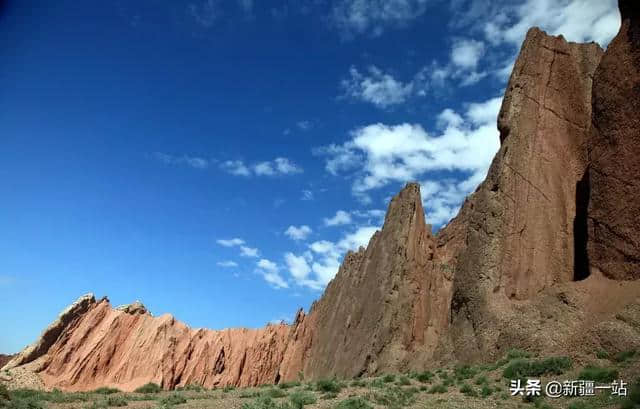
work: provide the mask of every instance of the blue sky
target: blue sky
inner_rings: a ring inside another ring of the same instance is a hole
[[[298,307],[308,308],[337,270],[345,251],[365,244],[381,223],[388,200],[409,180],[421,181],[427,219],[437,230],[454,216],[462,200],[483,178],[498,144],[495,120],[509,72],[527,28],[536,25],[574,41],[597,41],[605,45],[617,31],[619,18],[614,1],[565,0],[479,1],[396,0],[202,1],[9,1],[0,10],[0,146],[4,157],[0,165],[0,352],[16,352],[32,341],[62,308],[87,291],[108,296],[114,305],[140,300],[155,314],[169,312],[194,327],[222,328],[234,326],[258,327],[274,320],[290,320]]]

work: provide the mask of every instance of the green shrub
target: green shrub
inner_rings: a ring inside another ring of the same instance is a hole
[[[275,388],[270,388],[265,391],[264,390],[264,395],[269,397],[272,398],[279,398],[287,396],[287,393],[281,389]]]
[[[351,386],[354,387],[366,387],[367,384],[366,381],[365,381],[361,379],[356,379],[351,382]]]
[[[589,403],[589,402],[582,400],[577,400],[579,401],[575,401],[571,402],[568,406],[568,409],[594,409],[594,406]]]
[[[511,362],[503,371],[503,377],[509,379],[521,379],[534,376],[539,376],[547,374],[551,374],[558,375],[563,373],[572,367],[572,362],[570,358],[561,356],[559,357],[552,357],[540,360],[535,360],[517,359]]]
[[[134,392],[139,393],[158,393],[162,391],[162,389],[158,384],[152,383],[148,383],[134,390]]]
[[[228,385],[224,387],[223,390],[224,393],[227,393],[235,390],[235,386],[232,385]]]
[[[398,378],[398,385],[405,386],[412,384],[407,376],[402,376]]]
[[[200,392],[204,391],[205,388],[201,385],[193,383],[180,387],[176,388],[177,391],[189,391]]]
[[[127,406],[128,404],[127,400],[122,396],[109,396],[106,401],[107,406],[112,407],[120,407]]]
[[[98,388],[92,391],[92,393],[97,394],[109,395],[110,394],[118,393],[121,391],[115,388],[103,387],[100,388]]]
[[[387,374],[382,377],[382,381],[386,383],[390,383],[394,381],[395,379],[395,375],[391,374]]]
[[[335,406],[335,409],[374,409],[367,401],[360,397],[351,397],[342,401]]]
[[[622,351],[614,355],[613,360],[616,362],[621,363],[631,359],[632,358],[636,355],[636,351],[634,350],[629,350],[627,351]]]
[[[160,404],[164,406],[172,406],[182,404],[187,402],[187,400],[184,396],[179,393],[173,393],[164,397],[160,400]]]
[[[439,385],[433,385],[428,391],[428,393],[446,393],[448,389],[446,385],[442,384],[437,384]]]
[[[635,409],[640,408],[640,377],[629,387],[627,397],[622,401],[621,409]]]
[[[414,395],[419,391],[415,388],[403,388],[396,386],[390,386],[372,394],[371,397],[376,403],[383,405],[389,409],[398,409],[412,404],[415,400]]]
[[[579,379],[584,380],[592,380],[598,382],[608,383],[612,381],[618,377],[618,371],[615,369],[605,368],[594,366],[587,366],[582,370],[578,376]]]
[[[434,375],[432,372],[428,371],[424,371],[424,372],[419,373],[416,375],[416,379],[420,382],[425,383],[430,382]]]
[[[316,397],[311,393],[303,391],[296,391],[290,395],[289,399],[293,408],[296,409],[302,409],[306,405],[312,404],[316,403]]]
[[[484,384],[481,389],[480,394],[483,398],[490,396],[493,392],[493,389],[487,385],[485,384]]]
[[[463,365],[465,366],[461,366],[454,368],[454,377],[459,380],[463,380],[471,378],[476,375],[477,371],[476,369],[468,365]]]
[[[273,401],[270,397],[266,396],[261,396],[251,403],[243,403],[240,409],[291,409],[288,403],[279,404]]]
[[[477,396],[477,394],[475,390],[469,384],[465,383],[464,382],[460,389],[460,392],[467,396],[473,397]]]
[[[599,359],[609,359],[610,357],[610,355],[608,351],[601,349],[597,351],[596,352],[596,357]]]
[[[477,377],[475,381],[475,384],[478,385],[483,385],[488,383],[488,380],[486,376],[482,375],[478,377]]]
[[[526,358],[530,358],[531,356],[529,352],[523,350],[517,349],[510,349],[507,353],[506,358],[509,360]]]
[[[293,387],[300,386],[301,384],[301,383],[297,381],[293,381],[291,382],[286,382],[278,384],[278,387],[282,389],[289,389]]]
[[[322,392],[331,392],[338,393],[342,389],[340,384],[334,379],[327,379],[323,380],[320,380],[316,382],[316,390]]]

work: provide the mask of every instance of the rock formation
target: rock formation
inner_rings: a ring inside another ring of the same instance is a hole
[[[0,368],[1,368],[7,364],[13,357],[13,355],[0,354]]]
[[[593,129],[589,146],[590,167],[584,181],[588,186],[588,258],[593,268],[614,279],[640,279],[640,42],[640,6],[637,1],[625,0],[620,2],[622,24],[619,33],[609,46],[595,74],[593,93]]]
[[[490,167],[485,181],[466,199],[457,217],[435,235],[426,223],[418,185],[411,182],[391,201],[382,230],[374,234],[367,247],[347,254],[337,274],[307,315],[300,309],[292,325],[270,325],[262,329],[193,330],[168,315],[153,317],[140,302],[112,309],[107,299],[97,301],[91,295],[80,298],[50,326],[36,343],[11,360],[6,367],[28,371],[47,387],[81,391],[107,385],[129,391],[149,381],[170,388],[195,383],[209,387],[230,385],[243,386],[292,380],[301,375],[313,379],[329,376],[350,377],[425,368],[444,362],[473,362],[493,360],[511,346],[547,353],[586,354],[605,346],[608,350],[640,348],[640,61],[640,19],[637,1],[621,0],[622,28],[605,53],[597,44],[575,44],[533,28],[528,32],[510,78],[498,120],[501,146]]]

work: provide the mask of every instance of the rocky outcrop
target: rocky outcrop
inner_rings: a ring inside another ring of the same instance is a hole
[[[627,280],[640,278],[640,42],[640,4],[632,0],[625,0],[620,3],[622,22],[620,31],[608,48],[595,74],[593,92],[593,129],[589,145],[590,166],[585,178],[588,191],[585,197],[588,201],[588,256],[591,266],[610,278]]]
[[[14,367],[26,364],[35,360],[46,354],[59,337],[68,331],[69,327],[79,320],[96,302],[95,298],[93,294],[88,294],[81,297],[59,314],[58,318],[46,328],[37,341],[15,356],[5,367]]]
[[[348,377],[427,368],[442,362],[472,362],[494,360],[511,346],[545,353],[592,354],[597,347],[609,350],[640,348],[640,240],[638,235],[640,219],[640,33],[637,1],[621,1],[623,23],[620,32],[605,53],[597,44],[575,44],[533,28],[528,32],[507,87],[498,121],[501,146],[489,169],[486,180],[465,201],[458,215],[435,236],[426,222],[418,184],[410,183],[391,201],[382,229],[374,234],[367,247],[346,255],[339,271],[307,315],[300,309],[292,325],[272,325],[259,329],[227,329],[219,331],[189,328],[169,315],[153,317],[140,302],[112,309],[107,299],[96,301],[92,294],[81,298],[62,314],[35,343],[6,365],[37,376],[31,383],[71,390],[85,390],[107,385],[129,391],[149,381],[170,388],[196,383],[208,387],[232,385],[244,386],[292,380],[302,376],[313,379],[330,376]]]
[[[12,355],[0,354],[0,369],[6,365],[14,356],[15,355]]]
[[[73,306],[84,305],[82,319],[73,319],[54,340],[50,332],[46,332],[47,353],[37,357],[34,368],[47,387],[69,390],[88,390],[103,386],[116,387],[123,390],[132,390],[148,382],[154,382],[168,389],[191,384],[196,384],[210,387],[231,385],[244,386],[275,382],[289,332],[289,327],[285,325],[272,325],[256,330],[239,328],[216,331],[190,328],[167,314],[156,318],[151,316],[141,304],[131,308],[112,309],[107,298],[97,302],[92,296],[80,298]],[[27,357],[19,357],[11,361],[4,369],[10,369],[24,364],[36,356],[30,352]],[[37,345],[45,345],[41,339]]]
[[[430,227],[426,224],[418,185],[410,183],[390,203],[382,230],[374,234],[367,247],[347,254],[338,273],[328,286],[320,300],[315,303],[304,321],[305,331],[312,335],[312,342],[304,342],[307,357],[302,366],[303,374],[312,378],[326,377],[334,374],[351,377],[392,369],[410,369],[431,359],[437,341],[446,327],[451,281],[451,270],[434,258],[435,240]],[[292,376],[291,371],[282,373],[286,379]]]

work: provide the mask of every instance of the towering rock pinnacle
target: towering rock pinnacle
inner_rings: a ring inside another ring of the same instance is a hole
[[[585,197],[588,201],[588,246],[587,253],[591,267],[614,279],[640,279],[640,42],[640,5],[637,1],[625,0],[620,2],[622,22],[619,33],[610,44],[594,76],[593,103],[593,129],[590,142],[590,166],[585,181],[589,189]]]
[[[321,299],[315,304],[306,319],[315,330],[303,373],[312,377],[319,377],[332,375],[353,376],[409,367],[416,363],[430,358],[446,316],[439,311],[447,308],[448,300],[446,296],[451,277],[440,270],[434,271],[434,238],[425,222],[419,187],[416,183],[410,183],[391,201],[383,228],[372,237],[367,248],[347,255],[335,279],[330,283]]]

